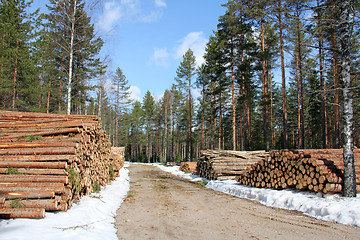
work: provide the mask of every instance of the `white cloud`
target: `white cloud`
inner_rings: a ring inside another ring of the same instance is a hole
[[[110,1],[112,2],[107,2],[104,4],[103,11],[103,15],[99,17],[98,24],[101,30],[106,32],[110,31],[113,27],[114,24],[121,18],[122,14],[122,10],[120,6],[114,1]]]
[[[167,6],[165,0],[155,0],[155,5],[156,9],[146,10],[142,8],[140,0],[123,0],[119,1],[113,0],[110,1],[106,1],[103,6],[102,14],[99,18],[97,23],[100,29],[101,30],[107,32],[111,31],[114,27],[114,25],[119,24],[120,20],[125,19],[129,21],[146,22],[153,22],[162,17],[162,8],[165,8]]]
[[[157,7],[166,7],[167,5],[165,1],[163,0],[155,0],[155,3]]]
[[[153,64],[157,66],[162,66],[164,67],[169,66],[169,58],[170,54],[168,52],[167,48],[155,48],[154,51],[153,56],[151,56],[150,60],[151,64]]]
[[[204,36],[203,32],[192,32],[187,35],[187,36],[180,40],[180,44],[177,48],[176,51],[175,58],[178,59],[182,58],[183,56],[189,48],[193,51],[196,58],[196,62],[198,66],[205,62],[204,58],[203,58],[205,51],[206,44],[208,40]]]
[[[141,91],[139,87],[135,86],[130,86],[129,93],[130,91],[130,98],[134,100],[135,101],[141,101]]]

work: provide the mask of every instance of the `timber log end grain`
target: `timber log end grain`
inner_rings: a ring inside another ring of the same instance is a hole
[[[192,173],[196,173],[197,162],[181,162],[179,170],[182,171]]]
[[[308,149],[306,150],[289,150],[271,151],[270,156],[267,160],[259,162],[237,177],[237,181],[241,184],[253,187],[265,188],[282,189],[290,188],[317,192],[321,192],[325,194],[334,193],[341,193],[343,188],[344,166],[342,149]],[[355,160],[355,171],[357,176],[356,180],[358,193],[360,190],[360,160],[359,162],[360,152],[359,148],[354,150]]]

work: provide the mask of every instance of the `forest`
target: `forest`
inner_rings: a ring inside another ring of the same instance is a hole
[[[354,145],[360,147],[360,96],[359,85],[360,57],[359,14],[360,6],[358,1],[321,0],[288,0],[257,1],[238,0],[228,1],[224,6],[224,15],[219,16],[217,28],[209,38],[204,55],[205,63],[198,68],[192,49],[186,51],[173,79],[169,79],[169,87],[157,101],[149,90],[140,102],[131,100],[129,91],[130,83],[119,65],[113,73],[107,66],[107,60],[99,55],[104,42],[96,33],[88,9],[94,7],[82,0],[50,0],[45,14],[38,11],[28,12],[32,1],[20,0],[2,0],[0,4],[0,109],[22,111],[93,115],[98,115],[114,146],[126,146],[127,160],[145,162],[196,160],[201,149],[228,149],[233,150],[342,148],[347,133],[353,132]],[[112,82],[110,89],[105,83],[105,76],[111,76]]]

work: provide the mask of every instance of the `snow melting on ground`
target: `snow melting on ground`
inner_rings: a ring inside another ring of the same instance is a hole
[[[259,188],[250,187],[238,184],[235,180],[217,181],[209,181],[198,176],[180,171],[178,166],[168,167],[162,166],[164,165],[154,164],[161,169],[177,176],[192,180],[193,181],[208,181],[206,187],[217,191],[233,195],[239,197],[257,201],[268,206],[300,211],[316,218],[360,227],[360,198],[359,193],[356,198],[345,198],[336,194],[325,194],[308,192],[293,190],[278,190]]]
[[[40,239],[49,240],[73,239],[82,240],[108,240],[117,239],[116,230],[113,224],[115,221],[116,212],[125,198],[130,187],[128,171],[125,167],[120,170],[120,176],[115,179],[112,183],[102,188],[101,192],[90,194],[92,195],[82,197],[80,201],[76,203],[66,212],[62,212],[52,213],[46,212],[44,219],[22,219],[0,220],[0,240],[14,240],[21,239],[36,240]]]

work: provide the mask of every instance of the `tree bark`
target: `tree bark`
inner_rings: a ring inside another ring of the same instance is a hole
[[[232,110],[233,114],[232,119],[233,120],[232,125],[233,134],[232,138],[233,142],[233,150],[236,151],[236,114],[235,97],[235,82],[234,65],[234,58],[233,49],[231,49],[231,71],[232,77],[231,75],[232,81]]]
[[[69,60],[68,79],[68,87],[67,106],[67,114],[70,115],[71,113],[71,101],[72,81],[72,77],[73,59],[74,45],[75,25],[75,17],[77,5],[77,0],[74,0],[73,13],[72,11],[71,21],[70,40]]]
[[[193,158],[192,135],[192,104],[191,87],[191,75],[189,75],[188,78],[189,85],[188,88],[189,88],[188,90],[189,112],[189,144],[189,158],[191,162]]]
[[[297,27],[297,60],[296,59],[297,66],[297,70],[298,90],[298,118],[299,148],[301,149],[305,148],[305,141],[304,120],[304,103],[303,90],[302,69],[302,54],[301,47],[300,24],[299,20],[298,20]],[[298,9],[297,11],[297,19],[299,19],[300,19],[300,13]]]
[[[18,68],[18,54],[19,42],[17,39],[16,44],[17,44],[15,54],[14,72],[13,81],[13,86],[12,103],[12,109],[15,109],[15,105],[16,91],[17,74]]]
[[[265,150],[269,152],[270,147],[269,140],[269,133],[268,128],[269,130],[268,121],[268,86],[267,77],[266,60],[264,55],[263,57],[263,80],[262,78],[263,84],[263,97],[264,103],[263,110],[264,138]],[[261,27],[262,47],[262,51],[265,56],[265,29],[264,22],[262,19],[261,23]]]
[[[282,84],[282,94],[283,104],[282,102],[283,110],[283,148],[286,149],[288,148],[288,127],[287,120],[288,122],[287,109],[287,102],[286,81],[285,71],[284,50],[283,32],[282,23],[282,4],[281,0],[278,0],[278,5],[279,11],[278,15],[279,31],[280,44],[281,58],[281,64]]]
[[[42,96],[43,80],[43,74],[44,70],[43,69],[44,65],[42,60],[41,66],[42,70],[41,69],[40,80],[40,87],[39,102],[39,108],[41,108],[42,100]]]
[[[63,76],[64,66],[65,54],[65,50],[63,50],[63,52],[61,64],[61,74],[59,84],[59,89],[58,106],[58,111],[60,114],[61,110],[62,94],[62,86]]]
[[[344,187],[343,192],[345,197],[356,197],[356,180],[354,160],[353,126],[353,95],[351,87],[351,81],[350,70],[351,66],[350,43],[351,36],[350,13],[352,6],[350,0],[341,0],[340,22],[339,31],[340,29],[341,54],[342,67],[341,71],[341,75],[343,83],[344,109],[344,150],[343,154],[344,160]]]
[[[334,31],[333,36],[333,49],[334,47],[333,56],[333,68],[334,86],[335,90],[334,91],[334,143],[333,147],[336,148],[340,148],[340,135],[341,137],[340,128],[340,108],[339,91],[340,85],[339,87],[338,60],[338,56],[337,52],[338,52],[336,31]]]
[[[51,76],[50,75],[49,80],[48,92],[47,97],[47,113],[49,113],[50,101],[51,86],[52,82]]]

